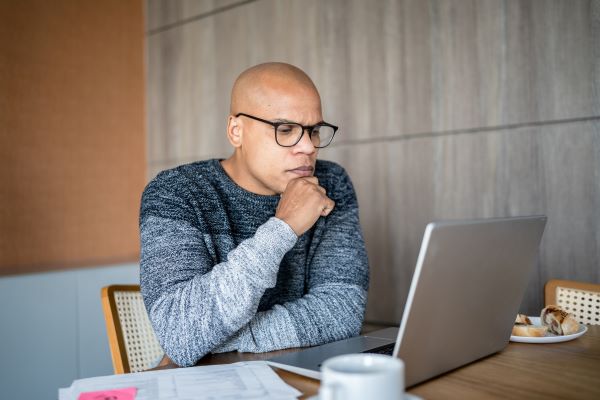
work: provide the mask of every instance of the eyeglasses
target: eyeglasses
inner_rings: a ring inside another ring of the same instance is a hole
[[[338,127],[324,122],[319,122],[318,124],[310,126],[304,126],[298,123],[290,122],[273,122],[243,113],[238,113],[235,117],[243,116],[268,124],[274,127],[275,131],[275,139],[278,145],[285,147],[294,147],[301,139],[305,130],[308,131],[313,146],[317,148],[323,148],[329,145],[332,141]]]

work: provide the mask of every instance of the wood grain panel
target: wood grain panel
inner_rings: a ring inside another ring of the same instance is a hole
[[[147,9],[146,14],[146,29],[150,31],[176,23],[186,19],[196,17],[222,8],[240,3],[246,2],[249,0],[146,0]]]
[[[5,58],[0,64],[0,158],[4,161],[0,173],[0,275],[138,259],[139,248],[137,225],[140,193],[143,188],[146,162],[144,149],[143,8],[139,2],[110,1],[73,3],[66,1],[48,1],[0,2],[0,44]]]
[[[596,84],[600,59],[593,51],[593,36],[599,25],[590,1],[555,2],[535,1],[486,1],[466,0],[458,2],[386,1],[327,1],[266,0],[244,5],[149,37],[149,95],[153,110],[162,110],[150,115],[151,138],[150,161],[178,158],[187,159],[213,145],[209,140],[227,113],[227,94],[237,73],[254,64],[270,60],[289,61],[307,70],[321,90],[327,118],[351,128],[341,132],[339,141],[392,137],[412,134],[592,116],[599,113]],[[179,147],[157,146],[156,136],[182,143]]]
[[[148,47],[155,50],[149,51],[148,85],[149,91],[148,105],[149,155],[150,163],[168,163],[174,160],[185,162],[194,161],[199,154],[214,153],[225,155],[230,153],[230,146],[226,138],[226,128],[229,105],[229,93],[234,80],[240,71],[222,66],[215,60],[216,42],[214,25],[216,21],[211,19],[202,24],[189,24],[149,38]],[[223,75],[226,81],[219,79]],[[201,61],[211,59],[212,62]],[[188,40],[193,37],[198,39]]]
[[[444,219],[478,218],[542,214],[548,215],[548,224],[542,242],[539,262],[531,279],[521,310],[535,315],[542,307],[543,285],[550,278],[566,278],[592,282],[600,282],[600,242],[598,233],[600,193],[600,182],[592,171],[599,171],[600,122],[584,122],[476,134],[406,140],[357,146],[342,146],[321,156],[340,162],[350,173],[357,191],[361,210],[361,224],[365,234],[371,267],[371,284],[367,320],[398,323],[408,291],[425,226],[430,221]]]
[[[600,58],[598,52],[598,39],[600,32],[600,3],[596,1],[583,1],[565,2],[558,0],[548,1],[539,0],[532,3],[531,37],[533,46],[528,56],[531,70],[536,83],[534,96],[537,100],[537,112],[541,119],[563,118],[563,116],[600,115],[600,99],[597,93],[600,68]]]
[[[548,241],[542,259],[549,268],[541,273],[541,284],[550,279],[567,279],[600,283],[600,121],[589,123],[554,127],[544,130],[542,145],[543,156],[541,163],[544,186],[543,198],[548,210],[552,210],[553,220],[549,222],[546,234]]]

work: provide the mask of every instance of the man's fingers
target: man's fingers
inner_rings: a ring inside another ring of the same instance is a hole
[[[302,180],[313,185],[318,191],[324,195],[326,195],[326,190],[322,187],[320,186],[318,182],[318,178],[314,176],[310,176],[310,177],[297,178],[297,179]]]
[[[310,176],[306,177],[298,178],[307,181],[314,184],[318,185],[318,178],[314,176]]]
[[[335,206],[335,202],[329,199],[328,200],[321,211],[321,216],[326,216],[330,214]]]
[[[294,188],[296,188],[301,187],[305,185],[314,185],[318,186],[318,178],[317,178],[313,176],[308,176],[310,177],[303,177],[295,178],[289,181],[284,192],[292,190],[293,192]]]
[[[301,177],[293,179],[288,183],[286,189],[282,195],[276,210],[276,216],[288,224],[294,231],[299,236],[312,226],[320,216],[328,216],[334,208],[335,204],[327,195],[326,189],[320,186],[317,177],[312,176],[308,177]]]

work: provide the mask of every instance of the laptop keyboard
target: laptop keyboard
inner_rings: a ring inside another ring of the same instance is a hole
[[[363,353],[372,354],[377,354],[392,355],[394,349],[395,343],[392,343],[372,349],[365,351],[361,352]]]
[[[392,343],[385,345],[375,348],[361,352],[361,353],[366,354],[377,354],[392,355],[394,349],[395,343]],[[322,365],[323,364],[318,364],[319,369]]]

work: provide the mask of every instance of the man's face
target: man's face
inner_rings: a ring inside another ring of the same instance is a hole
[[[300,177],[313,175],[318,150],[313,145],[306,130],[300,140],[294,147],[283,147],[277,144],[275,137],[275,130],[271,125],[242,116],[237,118],[242,134],[242,143],[239,149],[241,153],[243,165],[245,169],[244,186],[256,194],[270,195],[282,193],[291,180]],[[321,105],[319,95],[312,89],[297,85],[281,86],[262,91],[251,110],[241,112],[274,122],[297,122],[304,126],[313,125],[322,121]]]

